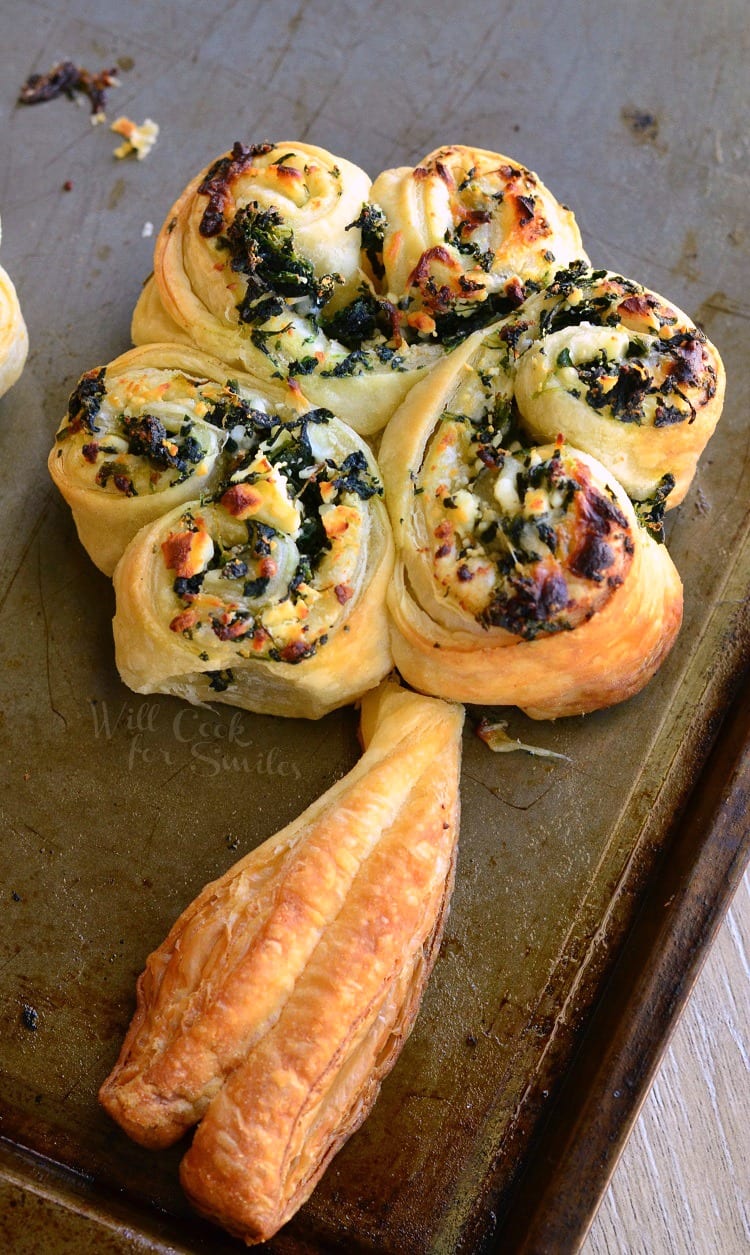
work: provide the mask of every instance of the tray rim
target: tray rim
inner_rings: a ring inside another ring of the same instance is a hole
[[[673,823],[646,883],[625,938],[602,985],[561,1082],[560,1091],[537,1133],[495,1231],[474,1248],[479,1253],[500,1250],[518,1255],[556,1251],[577,1252],[585,1240],[718,931],[750,860],[750,661],[747,657],[735,679],[737,688],[714,735],[705,762]],[[604,1052],[596,1045],[603,1026]]]

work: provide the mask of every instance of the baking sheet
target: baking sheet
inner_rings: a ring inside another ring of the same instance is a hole
[[[742,169],[748,154],[741,85],[746,62],[745,6],[650,5],[646,19],[584,0],[561,6],[469,3],[449,15],[428,4],[375,4],[358,14],[341,3],[261,4],[30,2],[4,22],[0,259],[17,282],[33,347],[23,380],[0,402],[4,467],[0,545],[3,814],[0,935],[0,1121],[6,1177],[62,1201],[90,1232],[139,1235],[156,1250],[237,1250],[237,1244],[193,1218],[176,1185],[180,1150],[155,1156],[130,1144],[96,1107],[95,1092],[117,1055],[144,958],[203,884],[296,814],[354,762],[357,751],[351,710],[312,725],[221,710],[197,714],[171,699],[139,699],[120,686],[111,657],[112,590],[79,548],[67,510],[46,481],[46,455],[70,389],[80,373],[127,347],[130,313],[149,265],[155,230],[189,177],[236,140],[305,138],[355,161],[370,172],[417,160],[439,143],[464,141],[499,150],[531,166],[576,213],[591,260],[643,281],[695,315],[722,350],[730,380],[724,416],[686,501],[669,524],[669,547],[686,584],[686,619],[677,647],[653,683],[626,707],[542,726],[506,711],[511,734],[567,755],[565,761],[492,754],[467,731],[462,786],[463,817],[458,880],[445,940],[416,1028],[371,1117],[333,1163],[309,1204],[272,1244],[275,1250],[453,1251],[461,1243],[489,1242],[561,1085],[595,999],[713,739],[746,655],[744,603],[748,585],[745,391],[748,246]],[[119,63],[121,86],[111,92],[108,114],[157,119],[161,138],[147,162],[115,162],[116,138],[68,100],[26,109],[14,105],[21,79],[67,56],[93,70]],[[24,1026],[24,1005],[39,1015],[35,1031]]]

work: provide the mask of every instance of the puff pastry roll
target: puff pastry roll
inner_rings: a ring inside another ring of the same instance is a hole
[[[261,384],[246,376],[228,381],[224,364],[192,348],[157,343],[129,351],[107,365],[85,373],[74,390],[49,457],[49,473],[72,509],[80,540],[97,566],[110,576],[128,543],[141,528],[176,506],[210,492],[229,469],[232,427],[244,430],[275,410],[291,416],[310,408],[297,391]]]
[[[389,593],[395,663],[407,681],[421,690],[460,701],[518,705],[535,719],[582,713],[631,697],[649,680],[672,645],[681,622],[682,584],[667,551],[641,526],[620,483],[592,456],[560,442],[526,450],[508,439],[512,386],[499,364],[505,344],[495,349],[478,335],[465,342],[410,394],[387,428],[379,454],[397,547],[397,567]]]
[[[715,347],[684,313],[658,295],[631,280],[609,272],[576,266],[559,274],[546,290],[528,300],[519,314],[516,398],[526,430],[537,440],[548,441],[563,433],[566,440],[603,461],[635,500],[646,500],[661,491],[668,509],[681,503],[690,485],[700,456],[722,412],[725,380],[723,364]]]
[[[515,308],[524,299],[526,282],[543,283],[558,269],[586,256],[572,211],[561,205],[533,172],[499,153],[453,144],[435,150],[415,167],[402,167],[382,172],[375,181],[369,195],[386,217],[381,261],[385,288],[394,295],[409,333],[428,338],[448,339],[464,336]]]
[[[182,1182],[195,1207],[249,1243],[269,1238],[308,1197],[333,1155],[366,1117],[411,1028],[438,948],[453,883],[459,813],[458,795],[462,708],[419,696],[387,683],[363,700],[364,753],[356,767],[294,821],[205,888],[174,925],[164,943],[150,957],[138,983],[137,1008],[117,1064],[100,1091],[101,1102],[132,1138],[149,1147],[165,1147],[202,1119],[181,1169]]]
[[[0,265],[0,396],[9,390],[21,375],[27,358],[29,344],[27,330],[15,286],[4,268]]]
[[[357,698],[380,681],[392,666],[384,596],[393,566],[393,544],[378,471],[370,452],[357,434],[321,407],[294,414],[282,405],[229,413],[221,476],[210,498],[178,505],[141,530],[126,549],[113,575],[117,600],[114,627],[117,664],[123,681],[139,693],[166,692],[194,701],[222,701],[260,712],[314,718]]]
[[[304,143],[236,145],[195,178],[174,204],[156,241],[153,277],[146,285],[134,313],[132,332],[136,344],[162,338],[172,328],[232,366],[265,378],[294,378],[314,404],[328,406],[363,435],[380,430],[434,351],[415,349],[406,360],[393,335],[393,312],[374,299],[367,275],[361,265],[363,215],[371,180],[360,168],[319,148]]]

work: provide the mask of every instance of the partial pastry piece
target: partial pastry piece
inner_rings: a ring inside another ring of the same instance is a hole
[[[293,822],[207,887],[177,921],[162,946],[151,955],[137,988],[137,1008],[116,1067],[99,1092],[102,1103],[131,1137],[150,1148],[170,1145],[190,1126],[202,1120],[181,1168],[182,1183],[195,1207],[249,1243],[267,1239],[305,1202],[336,1151],[368,1114],[411,1029],[437,952],[453,884],[459,811],[462,708],[416,695],[387,682],[363,701],[362,728],[365,751],[355,768]]]
[[[435,150],[416,166],[385,170],[375,181],[369,196],[385,217],[380,257],[383,289],[396,300],[407,334],[442,341],[461,337],[511,311],[524,299],[528,287],[546,283],[556,270],[586,256],[572,211],[559,203],[535,173],[499,153],[462,145],[448,145]]]
[[[371,179],[358,167],[319,148],[301,143],[235,145],[192,180],[170,211],[156,241],[153,278],[147,282],[133,316],[132,335],[137,344],[164,338],[171,327],[235,369],[248,370],[262,378],[298,379],[305,393],[315,404],[328,406],[363,435],[378,431],[437,350],[416,348],[406,360],[393,336],[392,311],[373,299],[370,282],[362,267],[362,236]]]
[[[650,679],[673,644],[682,619],[682,586],[669,554],[640,523],[623,488],[601,462],[562,441],[527,449],[513,436],[513,385],[508,363],[512,353],[501,326],[483,339],[479,332],[440,364],[427,382],[416,387],[389,424],[379,454],[397,550],[396,571],[389,592],[394,658],[403,677],[417,689],[458,701],[519,706],[535,719],[585,713],[631,697]]]
[[[680,504],[691,484],[699,458],[721,415],[725,383],[724,367],[716,349],[683,311],[632,280],[603,270],[593,271],[581,265],[559,273],[547,289],[530,298],[519,312],[515,330],[517,352],[516,398],[525,429],[534,440],[551,441],[561,432],[567,441],[601,460],[635,500],[645,501],[659,493],[667,509]]]
[[[29,343],[27,330],[14,284],[4,268],[0,265],[0,397],[16,383],[22,372],[27,358]]]
[[[114,574],[116,609],[114,628],[117,667],[124,682],[139,693],[169,692],[195,702],[217,700],[259,712],[314,718],[355,699],[380,682],[392,667],[385,598],[393,564],[393,543],[378,470],[369,449],[354,432],[325,409],[269,402],[266,388],[248,404],[233,384],[223,403],[230,407],[220,416],[224,442],[210,497],[198,498],[194,478],[192,501],[176,505],[140,531],[126,548]]]
[[[270,422],[271,413],[285,413],[289,419],[311,408],[296,390],[261,383],[243,375],[228,381],[225,364],[192,348],[164,343],[133,349],[107,365],[85,372],[73,391],[48,461],[50,475],[71,508],[81,542],[97,566],[110,576],[129,542],[141,528],[174,507],[210,493],[227,473],[236,445],[231,438],[232,429],[241,428],[244,437],[257,421]]]

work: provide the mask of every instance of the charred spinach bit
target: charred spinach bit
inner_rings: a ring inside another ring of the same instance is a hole
[[[476,166],[472,165],[468,170],[465,176],[459,184],[456,190],[460,193],[470,187],[476,176]]]
[[[494,453],[498,453],[500,447],[505,447],[519,439],[519,416],[511,399],[498,394],[492,399],[490,404],[480,416],[472,420],[472,442],[481,448],[490,445]],[[497,441],[498,435],[500,439],[499,447]]]
[[[254,580],[246,581],[243,588],[243,595],[251,599],[261,597],[266,591],[270,582],[268,576],[262,576]]]
[[[547,547],[553,555],[556,552],[557,544],[557,538],[553,527],[543,519],[535,519],[535,526],[540,539]]]
[[[477,618],[483,628],[501,627],[526,640],[534,640],[541,632],[551,633],[570,629],[570,623],[557,617],[569,602],[567,585],[561,574],[553,574],[539,580],[509,570],[496,589],[491,602]]]
[[[382,300],[367,289],[363,289],[351,302],[337,311],[329,318],[321,321],[321,328],[330,339],[336,340],[351,349],[359,348],[363,341],[371,340],[380,332],[390,339],[393,333],[393,308],[390,302]]]
[[[131,477],[124,473],[120,464],[113,461],[103,463],[96,474],[95,481],[99,486],[104,487],[111,481],[117,490],[127,497],[133,497],[138,495]]]
[[[300,375],[305,376],[312,374],[319,365],[318,359],[312,355],[308,355],[300,359],[290,362],[287,368],[287,374],[291,377]]]
[[[316,508],[308,514],[302,522],[296,542],[301,558],[306,560],[312,573],[323,552],[330,551],[331,543],[326,534],[319,512]]]
[[[247,435],[259,435],[270,431],[279,421],[273,414],[266,414],[265,410],[254,408],[239,397],[235,400],[230,399],[225,402],[218,402],[206,415],[206,422],[216,427],[221,427],[224,432],[230,432],[237,427],[244,427]],[[233,450],[227,442],[227,449]]]
[[[199,572],[194,575],[189,577],[177,577],[174,582],[173,587],[174,593],[181,599],[183,599],[197,595],[201,588],[205,576],[205,572]]]
[[[620,320],[617,311],[612,309],[612,304],[609,294],[580,300],[576,305],[564,302],[550,309],[543,311],[540,320],[540,329],[543,336],[563,329],[589,322],[596,326],[617,326]]]
[[[187,508],[184,512],[180,519],[180,523],[188,532],[195,533],[199,531],[200,529],[190,508]]]
[[[522,287],[517,291],[512,288],[508,290],[491,293],[483,301],[467,302],[457,301],[451,311],[434,316],[436,327],[436,338],[448,349],[456,347],[473,332],[513,313],[525,299],[527,288]]]
[[[263,322],[268,318],[266,302],[260,299],[279,296],[287,298],[309,297],[314,311],[320,309],[332,296],[336,285],[344,280],[337,274],[327,274],[318,278],[310,261],[295,250],[293,231],[276,207],[261,208],[254,200],[239,209],[221,241],[230,253],[232,270],[246,277],[247,290],[238,306],[240,321],[248,324]],[[260,314],[256,306],[261,301]]]
[[[106,392],[106,366],[100,369],[88,372],[82,376],[70,397],[67,410],[68,424],[58,435],[58,439],[63,439],[69,434],[77,432],[82,428],[92,435],[101,430],[95,422],[101,407],[101,402]]]
[[[121,420],[124,433],[128,440],[128,452],[134,455],[144,457],[155,467],[161,469],[174,469],[178,471],[181,479],[189,478],[191,467],[199,463],[204,455],[204,451],[198,440],[189,434],[174,436],[169,435],[163,423],[154,415],[144,414],[139,417],[122,415]],[[177,449],[174,453],[169,449],[170,444]]]
[[[581,491],[581,484],[565,472],[559,452],[555,451],[550,458],[531,465],[527,456],[524,470],[517,475],[517,492],[522,501],[529,488],[536,489],[542,487],[548,491],[553,488],[562,495],[562,510],[566,512],[577,492]]]
[[[585,261],[580,259],[573,261],[568,267],[557,270],[546,290],[552,295],[568,296],[579,287],[582,286],[581,281],[587,273],[588,267]],[[595,272],[596,277],[603,277],[605,271]],[[594,274],[588,275],[589,280],[594,278]]]
[[[259,327],[252,327],[250,337],[254,346],[267,356],[272,357],[268,342],[273,339],[278,340],[275,346],[277,353],[281,347],[279,336],[291,329],[293,324],[289,323],[284,326],[279,328],[265,330]]]
[[[268,450],[266,456],[272,465],[283,464],[283,473],[289,482],[293,491],[293,495],[299,495],[304,489],[307,494],[314,487],[309,476],[304,473],[314,466],[315,462],[307,429],[310,423],[314,424],[328,422],[332,416],[330,411],[320,408],[308,412],[290,424],[279,424],[279,435],[288,434],[287,440],[276,439],[274,448]],[[310,498],[306,495],[306,500],[309,506]]]
[[[498,331],[498,336],[503,345],[507,345],[508,352],[514,352],[519,340],[523,334],[529,327],[529,322],[521,318],[516,321],[507,323]],[[529,284],[527,283],[526,287],[528,293]]]
[[[233,671],[229,668],[226,669],[206,672],[206,676],[210,677],[209,682],[209,686],[213,691],[220,692],[225,692],[234,682],[234,678]]]
[[[274,145],[269,143],[247,146],[235,140],[230,155],[219,158],[208,170],[204,179],[198,188],[198,193],[209,197],[209,201],[201,220],[199,230],[202,235],[209,238],[218,235],[222,228],[224,220],[224,211],[229,195],[229,183],[251,164],[257,156],[265,155],[273,149]]]
[[[692,421],[695,415],[695,411],[690,415],[677,407],[673,405],[666,404],[658,404],[655,410],[654,427],[659,428],[674,425],[688,420]]]
[[[357,228],[361,230],[362,247],[367,257],[374,275],[376,279],[382,279],[385,273],[385,269],[382,258],[383,246],[387,220],[385,213],[377,204],[364,203],[360,214],[356,220],[346,226],[346,230]]]
[[[70,61],[64,61],[54,66],[48,74],[32,74],[24,83],[19,93],[18,102],[28,105],[47,102],[64,94],[71,100],[75,100],[78,93],[82,93],[89,97],[92,115],[100,113],[106,105],[106,93],[112,86],[117,86],[116,67],[103,69],[94,74]]]
[[[340,474],[332,481],[337,488],[339,492],[346,492],[355,494],[363,500],[367,500],[376,495],[381,496],[384,489],[374,478],[368,465],[367,459],[361,450],[355,450],[346,457],[340,467]]]
[[[675,478],[671,473],[667,473],[660,480],[653,494],[649,497],[641,501],[634,500],[633,504],[635,512],[639,522],[654,538],[659,543],[664,543],[664,530],[663,521],[666,510],[666,502],[675,485]]]
[[[282,315],[287,307],[282,297],[270,294],[255,301],[252,305],[252,319],[243,318],[240,314],[240,321],[253,321],[257,324],[263,324]],[[242,306],[238,307],[242,310]]]
[[[278,533],[273,527],[258,521],[248,520],[246,524],[248,535],[248,540],[253,553],[258,557],[268,557],[271,553],[271,543]]]
[[[404,365],[404,361],[403,356],[397,353],[396,350],[385,344],[379,344],[374,347],[375,354],[382,363],[390,365],[391,369],[396,370],[402,369]]]
[[[237,557],[231,557],[221,565],[221,578],[229,580],[233,580],[242,578],[247,574],[248,568],[248,563]]]
[[[238,395],[234,384],[228,380],[226,398],[218,399],[205,416],[205,421],[226,431],[230,431],[238,426],[244,427],[247,433],[266,432],[279,421],[275,416],[253,407]]]
[[[492,215],[487,211],[474,211],[468,219],[460,221],[453,232],[446,230],[444,238],[445,243],[455,248],[459,254],[473,257],[478,263],[481,269],[488,273],[492,268],[496,256],[492,249],[484,249],[468,237],[477,226],[490,221]]]
[[[641,424],[643,417],[643,401],[650,388],[649,376],[639,361],[610,362],[603,348],[590,362],[578,364],[575,368],[578,376],[585,385],[587,403],[595,410],[611,408],[613,416],[623,422]],[[616,377],[610,387],[606,388],[602,382],[602,375],[611,376],[616,371]]]
[[[220,641],[235,641],[243,639],[251,632],[254,626],[254,620],[248,611],[234,610],[228,622],[224,622],[222,618],[211,618],[211,629]]]
[[[361,348],[357,348],[352,351],[334,367],[320,373],[326,377],[333,377],[337,378],[351,376],[372,370],[372,364],[366,351]]]
[[[287,594],[290,599],[296,601],[299,595],[299,589],[301,584],[309,584],[312,578],[312,569],[309,556],[302,554],[296,571],[289,584]]]

